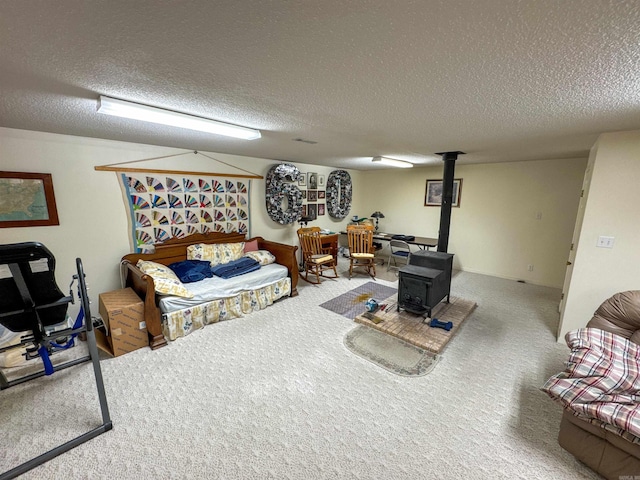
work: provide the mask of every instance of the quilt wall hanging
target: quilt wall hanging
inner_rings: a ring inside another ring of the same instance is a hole
[[[181,238],[194,233],[223,232],[240,232],[250,236],[250,180],[200,175],[186,175],[140,172],[118,173],[128,204],[128,215],[134,249],[136,253],[152,251],[154,243],[160,243],[175,237]]]
[[[176,237],[181,238],[196,233],[223,232],[241,232],[250,238],[250,197],[251,179],[262,179],[263,177],[242,168],[234,161],[230,163],[201,152],[194,150],[167,155],[96,166],[94,170],[116,172],[125,200],[132,241],[132,252],[137,253],[153,252],[153,245]],[[191,155],[196,155],[243,173],[213,173],[208,170],[202,171],[188,171],[168,169],[134,167],[132,164],[171,159]]]

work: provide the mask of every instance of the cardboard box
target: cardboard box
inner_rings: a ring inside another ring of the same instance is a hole
[[[149,345],[149,340],[144,315],[144,303],[131,288],[118,290],[99,294],[99,311],[106,327],[96,329],[96,338],[98,347],[115,357]]]

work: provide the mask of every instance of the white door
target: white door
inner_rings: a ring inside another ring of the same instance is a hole
[[[556,337],[561,330],[562,322],[564,311],[566,296],[569,290],[575,259],[579,239],[584,217],[585,206],[588,195],[588,190],[590,185],[593,167],[592,157],[590,158],[585,172],[579,205],[572,240],[568,257],[566,269],[561,298],[559,305],[560,320]],[[593,158],[595,156],[592,151]]]

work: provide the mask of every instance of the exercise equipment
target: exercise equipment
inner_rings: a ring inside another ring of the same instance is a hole
[[[19,343],[0,348],[0,353],[16,348],[27,348],[27,355],[40,358],[43,363],[43,370],[11,381],[0,371],[0,390],[89,361],[92,361],[102,418],[101,425],[0,475],[0,480],[12,479],[105,432],[112,429],[94,332],[94,322],[91,316],[90,305],[81,258],[76,259],[77,275],[73,275],[69,295],[65,296],[58,287],[55,278],[55,257],[45,246],[37,242],[25,242],[16,244],[0,245],[0,324],[12,332],[24,332]],[[71,346],[79,334],[86,335],[89,355],[54,366],[50,358],[52,354]],[[67,307],[74,302],[73,287],[76,281],[80,309],[73,327],[67,327]],[[68,412],[72,419],[74,412]],[[46,420],[42,419],[41,423],[46,425]],[[62,338],[65,343],[59,343]]]
[[[452,329],[453,325],[451,321],[445,322],[440,321],[436,318],[432,318],[430,322],[429,321],[429,326],[435,328],[441,328],[447,331],[449,331]]]

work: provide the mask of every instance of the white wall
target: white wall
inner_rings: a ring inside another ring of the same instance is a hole
[[[7,228],[0,229],[0,244],[30,241],[41,242],[54,253],[57,261],[56,274],[60,288],[66,289],[75,270],[75,258],[82,258],[93,302],[97,302],[97,295],[102,292],[120,288],[119,263],[122,256],[131,252],[130,238],[125,203],[116,173],[96,171],[94,166],[142,160],[185,152],[178,149],[20,130],[0,128],[0,171],[52,173],[60,226]],[[139,167],[222,173],[239,172],[206,157],[213,157],[264,177],[270,167],[281,162],[270,160],[204,152],[208,156],[188,154],[162,160],[134,163]],[[268,217],[265,204],[265,180],[252,180],[251,193],[251,235],[294,245],[298,243],[296,232],[299,225],[279,225]],[[332,230],[344,229],[350,217],[340,222],[326,214],[313,224]],[[327,176],[334,168],[296,164],[304,172],[313,171]],[[355,191],[360,191],[360,172],[350,171]]]
[[[456,268],[556,287],[561,287],[586,159],[457,166],[455,178],[463,178],[461,207],[453,209],[449,250],[456,253]],[[58,260],[57,275],[60,286],[66,285],[75,269],[75,257],[83,258],[94,302],[98,293],[119,288],[119,259],[131,251],[125,204],[116,173],[95,171],[94,166],[135,161],[185,152],[170,148],[0,128],[0,170],[52,173],[60,221],[60,226],[0,229],[0,243],[40,241],[50,248]],[[426,178],[442,178],[442,164],[435,167],[408,170],[350,171],[354,189],[352,209],[346,220],[337,221],[326,215],[313,224],[334,231],[343,230],[352,216],[367,217],[376,209],[388,216],[379,223],[381,231],[437,237],[439,226],[439,207],[423,207]],[[251,191],[251,235],[297,245],[296,225],[282,226],[271,220],[265,211],[265,180],[253,180]],[[189,154],[169,159],[135,163],[138,167],[222,173],[235,171],[205,156]],[[277,161],[204,152],[209,156],[263,176]],[[297,164],[301,171],[328,175],[334,168]],[[529,264],[535,265],[533,273],[526,270]],[[536,220],[537,211],[542,213],[542,220]]]
[[[564,159],[539,161],[456,166],[455,178],[463,178],[459,208],[452,208],[449,251],[455,253],[454,267],[463,270],[561,288],[576,216],[586,159]],[[424,207],[426,179],[442,179],[443,168],[442,164],[435,167],[363,172],[365,190],[359,193],[367,210],[358,213],[369,215],[377,209],[387,216],[379,222],[381,231],[438,238],[440,207]],[[533,265],[533,271],[528,271],[528,265]]]
[[[594,160],[589,189],[570,286],[566,294],[566,302],[559,332],[559,342],[568,331],[585,326],[601,303],[616,292],[640,289],[640,191],[637,180],[640,176],[640,131],[602,134],[593,148]],[[595,247],[599,235],[616,237],[612,249]]]

